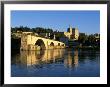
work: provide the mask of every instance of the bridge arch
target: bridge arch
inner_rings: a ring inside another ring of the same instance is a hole
[[[60,46],[60,43],[58,43],[58,46]]]
[[[62,46],[65,46],[63,43]]]
[[[51,41],[50,46],[54,46],[54,43],[52,42]]]
[[[46,47],[44,41],[42,39],[38,39],[35,44],[36,47],[39,47],[40,50],[46,49]]]

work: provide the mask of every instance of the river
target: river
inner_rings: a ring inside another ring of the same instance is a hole
[[[92,50],[86,50],[68,49],[54,49],[56,50],[51,50],[33,51],[21,51],[17,53],[12,54],[11,61],[11,76],[14,77],[99,77],[100,75],[100,51]]]

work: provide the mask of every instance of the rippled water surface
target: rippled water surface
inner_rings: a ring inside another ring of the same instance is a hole
[[[83,50],[65,49],[54,49],[56,50],[52,50],[34,51],[20,51],[20,52],[13,55],[12,54],[11,65],[11,76],[14,77],[99,77],[100,75],[100,53],[99,51],[89,50]]]

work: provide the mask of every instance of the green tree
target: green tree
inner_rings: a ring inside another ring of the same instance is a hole
[[[94,35],[92,34],[88,36],[88,40],[89,44],[93,46],[96,40]]]
[[[88,37],[86,37],[88,36],[84,34],[86,33],[80,33],[79,35],[78,42],[84,44]]]

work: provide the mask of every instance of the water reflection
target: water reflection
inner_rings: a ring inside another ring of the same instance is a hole
[[[71,53],[71,51],[68,51],[68,54],[65,58],[64,63],[65,67],[71,68],[74,67],[78,67],[78,50],[74,50],[74,53]]]
[[[78,65],[78,50],[75,50],[73,54],[71,54],[71,50],[70,52],[69,50],[67,54],[69,55],[64,55],[65,53],[65,49],[56,49],[54,50],[49,50],[35,51],[20,51],[20,56],[19,54],[15,56],[14,57],[12,61],[12,64],[18,64],[24,66],[28,66],[26,67],[30,66],[35,65],[48,63],[63,62],[64,61],[64,66],[70,68],[79,66]],[[62,59],[63,61],[61,61]]]
[[[12,61],[11,59],[12,67],[12,76],[24,76],[26,75],[20,72],[21,71],[27,69],[30,74],[25,76],[90,76],[88,75],[95,76],[99,76],[100,74],[100,69],[99,65],[100,65],[99,51],[89,51],[77,50],[70,49],[72,50],[62,49],[57,49],[53,50],[49,50],[35,51],[19,51],[21,52],[15,55],[12,55]],[[27,73],[27,71],[24,71],[24,73]],[[32,71],[35,72],[33,75]],[[19,71],[19,72],[17,71],[18,69]],[[31,71],[30,69],[31,67]],[[76,71],[77,69],[77,73]]]
[[[65,54],[65,49],[56,49],[54,50],[49,50],[35,51],[20,51],[20,55],[12,56],[14,57],[12,61],[12,65],[13,63],[25,65],[27,66],[30,66],[35,64],[46,63],[52,62],[56,62],[56,59],[63,58],[64,52]]]

